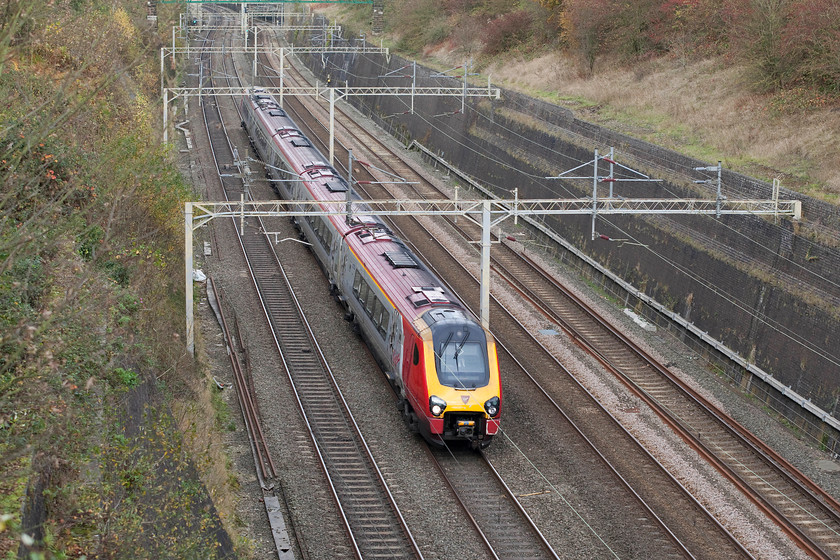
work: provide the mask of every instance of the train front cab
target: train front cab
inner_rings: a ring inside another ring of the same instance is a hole
[[[405,356],[406,364],[404,381],[409,402],[417,417],[418,431],[431,442],[441,444],[447,440],[467,440],[475,447],[486,447],[498,431],[501,408],[501,390],[495,344],[493,336],[456,309],[432,309],[415,322],[416,335],[408,341]]]

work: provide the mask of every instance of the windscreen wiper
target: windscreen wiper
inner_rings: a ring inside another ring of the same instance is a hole
[[[457,359],[463,348],[469,336],[469,333],[466,333],[462,341],[460,343],[453,356],[453,358],[456,362],[457,364]]]

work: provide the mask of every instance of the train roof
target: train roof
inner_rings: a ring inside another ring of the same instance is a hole
[[[379,218],[359,213],[347,221],[344,216],[328,216],[348,245],[388,297],[404,316],[414,319],[433,308],[460,308],[467,316],[471,315],[432,272],[419,259]],[[323,161],[324,157],[310,142],[272,97],[257,90],[250,97],[257,121],[284,155],[287,161],[301,178],[315,200],[345,200],[348,194],[349,186],[333,167]],[[351,193],[354,199],[361,199],[356,193]]]

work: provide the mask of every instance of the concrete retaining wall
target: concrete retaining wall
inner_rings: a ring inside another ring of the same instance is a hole
[[[612,238],[631,238],[648,248],[590,239],[590,217],[547,218],[545,224],[600,264],[721,342],[822,408],[834,413],[840,393],[840,356],[835,346],[840,339],[840,281],[840,208],[782,189],[781,198],[802,200],[804,220],[797,223],[782,219],[727,216],[717,219],[701,216],[598,217],[597,231]],[[545,180],[593,159],[595,147],[603,153],[612,146],[619,162],[663,182],[615,184],[616,193],[629,197],[715,197],[714,187],[692,183],[703,176],[692,168],[716,164],[696,160],[574,118],[568,110],[504,89],[500,100],[470,99],[462,114],[460,98],[415,98],[413,116],[407,99],[389,96],[361,97],[347,100],[405,143],[416,140],[473,177],[500,197],[511,198],[510,190],[518,187],[520,198],[591,197],[592,181]],[[411,63],[396,56],[355,55],[312,56],[305,63],[325,82],[329,75],[332,84],[356,86],[410,86],[410,78],[382,77]],[[772,185],[723,169],[723,192],[729,198],[772,198]],[[417,85],[457,87],[461,81],[435,76],[431,70],[417,67]],[[591,164],[575,172],[582,177],[594,173]],[[741,381],[739,374],[732,377],[748,389],[754,384]],[[601,185],[598,196],[605,196],[608,186]],[[607,175],[606,167],[599,167],[599,176]],[[653,314],[639,305],[639,312]]]

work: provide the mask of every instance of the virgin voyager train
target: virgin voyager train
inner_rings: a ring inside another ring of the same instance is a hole
[[[398,406],[410,428],[434,443],[442,444],[446,440],[466,440],[476,447],[486,447],[498,431],[501,409],[501,386],[494,338],[400,239],[394,236],[382,220],[371,216],[355,215],[349,220],[344,216],[308,217],[297,222],[329,280],[333,292],[365,339],[399,396]],[[279,195],[286,198],[319,201],[346,199],[349,186],[333,167],[324,162],[324,158],[271,96],[258,88],[242,100],[243,125],[249,134],[254,147],[268,167]],[[289,174],[301,180],[288,181]]]

